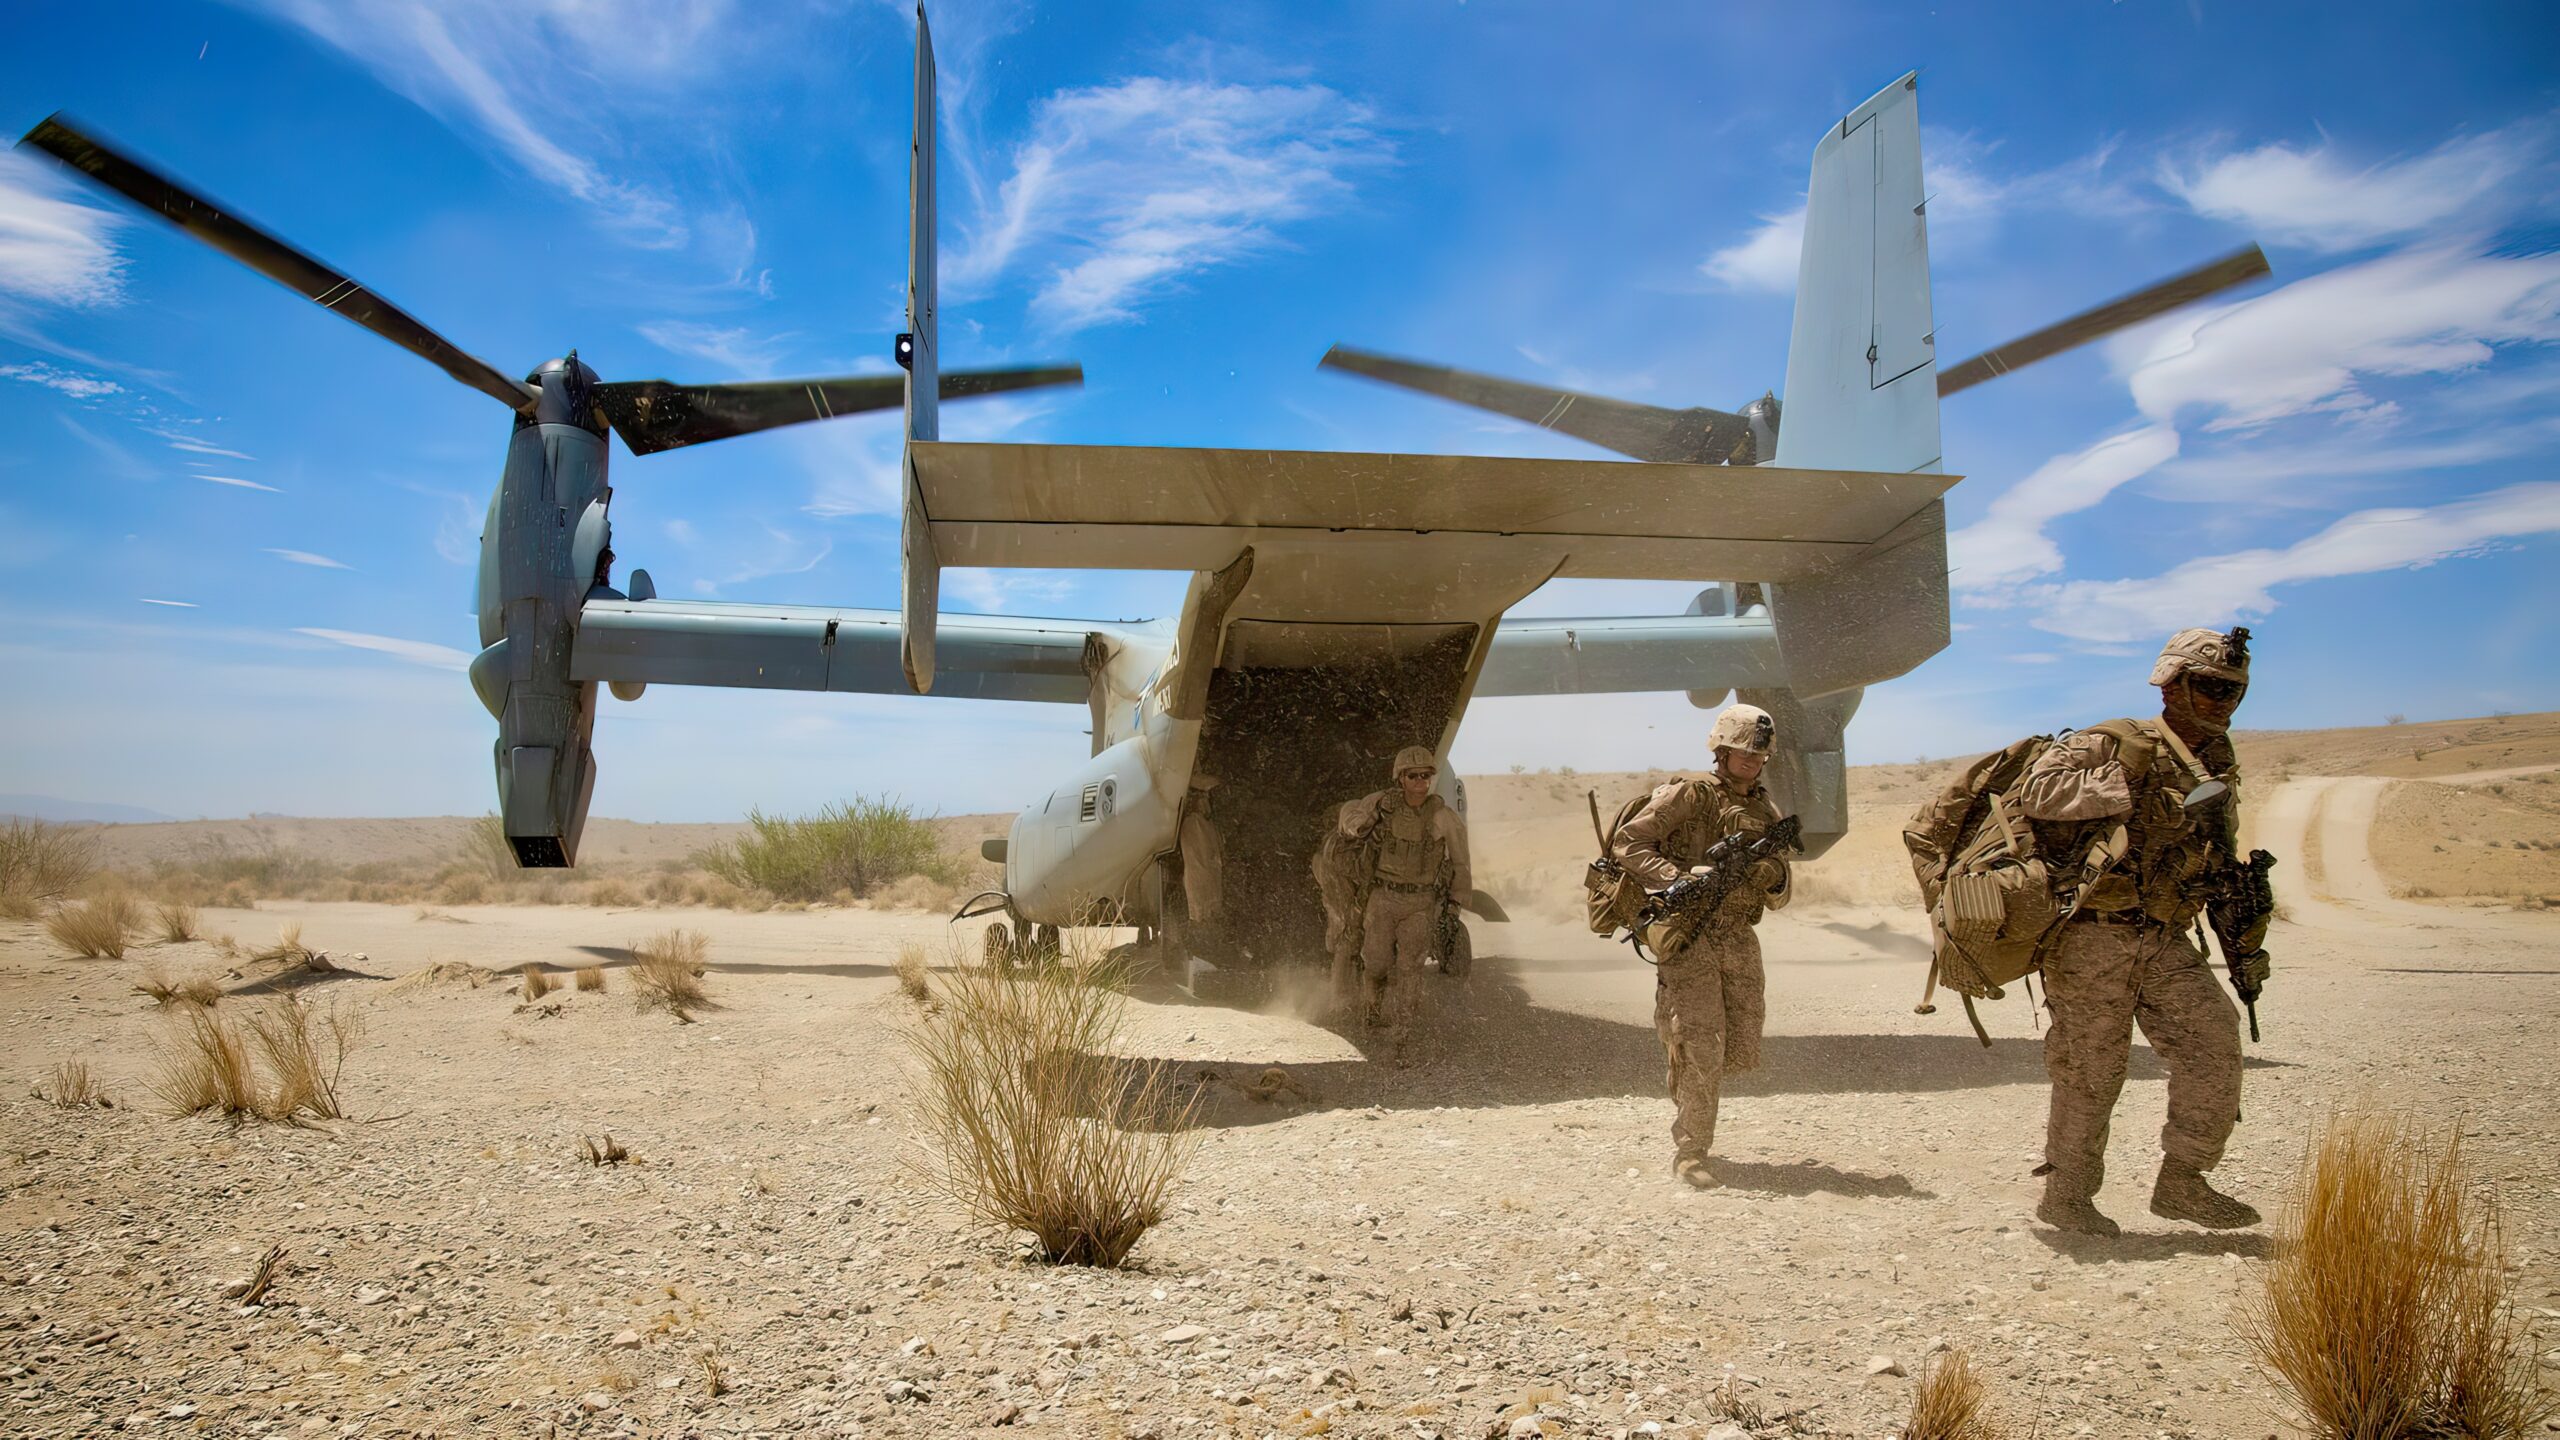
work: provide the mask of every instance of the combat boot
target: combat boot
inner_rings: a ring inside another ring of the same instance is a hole
[[[2157,1179],[2150,1203],[2150,1212],[2165,1218],[2186,1220],[2211,1229],[2231,1229],[2255,1226],[2261,1222],[2260,1212],[2242,1201],[2213,1190],[2199,1171],[2164,1164]]]
[[[2097,1209],[2090,1197],[2070,1192],[2049,1179],[2036,1214],[2039,1219],[2062,1230],[2111,1238],[2119,1237],[2122,1232],[2119,1224]]]
[[[1694,1189],[1705,1190],[1720,1188],[1721,1181],[1709,1170],[1705,1158],[1684,1156],[1676,1160],[1673,1169],[1674,1176]]]

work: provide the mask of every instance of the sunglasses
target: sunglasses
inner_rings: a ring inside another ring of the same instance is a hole
[[[2191,688],[2198,696],[2217,702],[2235,702],[2246,693],[2247,682],[2217,677],[2190,675],[2188,679]]]
[[[1399,779],[1413,779],[1430,780],[1436,775],[1436,771],[1428,770],[1408,770],[1400,774]]]

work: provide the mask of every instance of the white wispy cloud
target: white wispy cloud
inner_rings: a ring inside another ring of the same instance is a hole
[[[746,328],[687,321],[661,321],[637,325],[638,332],[651,343],[668,352],[702,359],[719,369],[718,379],[763,379],[771,376],[779,364],[788,336],[759,334]]]
[[[2464,247],[2428,246],[2334,269],[2235,304],[2192,309],[2114,343],[2112,352],[2143,414],[2165,421],[2200,410],[2210,430],[2243,428],[2313,412],[2379,417],[2383,412],[2360,378],[2456,373],[2487,365],[2496,346],[2560,340],[2560,254],[2486,255]]]
[[[1700,267],[1703,274],[1733,290],[1782,294],[1791,293],[1796,285],[1807,210],[1801,202],[1793,210],[1759,217],[1758,226],[1739,242],[1711,253]]]
[[[265,552],[295,564],[319,568],[343,570],[353,570],[352,566],[329,557],[301,550],[269,547]]]
[[[2475,226],[2506,184],[2534,163],[2548,144],[2551,126],[2537,121],[2447,141],[2428,153],[2359,167],[2341,156],[2331,143],[2304,148],[2281,142],[2160,166],[2160,184],[2202,215],[2231,222],[2270,241],[2326,251],[2346,250],[2425,233],[2453,222]]]
[[[680,544],[689,546],[699,543],[699,533],[691,521],[680,518],[666,521],[662,527],[666,535]]]
[[[125,261],[112,242],[121,218],[69,199],[69,183],[50,161],[12,152],[0,152],[0,293],[51,306],[90,308],[111,305],[122,299]]]
[[[79,400],[95,400],[127,392],[124,386],[99,376],[64,370],[39,362],[0,366],[0,377],[42,386]]]
[[[214,445],[186,432],[166,429],[152,429],[150,433],[157,435],[167,442],[170,448],[191,454],[208,455],[228,459],[247,461],[254,460],[255,456],[236,450]]]
[[[365,633],[323,628],[297,627],[293,632],[354,648],[385,654],[416,664],[449,671],[466,670],[471,657],[461,650],[438,644]]]
[[[1125,320],[1189,276],[1280,244],[1280,228],[1350,193],[1353,175],[1388,162],[1393,152],[1367,108],[1322,85],[1243,85],[1148,76],[1051,95],[1034,108],[1030,135],[1011,156],[1011,172],[943,265],[946,292],[982,290],[1016,268],[1038,268],[1033,315],[1057,331]]]
[[[199,608],[196,602],[189,602],[159,598],[137,597],[138,603],[156,606],[174,608]]]
[[[283,493],[275,487],[242,478],[200,473],[191,477],[199,480],[220,485],[270,493]]]
[[[636,89],[665,93],[719,67],[729,35],[745,30],[729,0],[377,0],[355,5],[326,0],[234,0],[294,25],[343,52],[386,84],[464,133],[482,139],[528,174],[589,207],[631,243],[650,248],[681,248],[693,240],[691,222],[669,194],[628,178],[630,157],[605,153],[608,132],[595,119]]]
[[[2082,450],[2054,458],[1994,498],[1981,519],[1949,535],[1950,587],[1964,591],[1986,590],[2057,572],[2064,568],[2064,554],[2043,528],[2052,520],[2097,507],[2121,487],[2177,456],[2181,438],[2171,425],[2153,424],[2109,436]]]
[[[2560,533],[2560,482],[2518,484],[2429,508],[2371,508],[2342,517],[2312,536],[2283,547],[2255,548],[2189,561],[2153,578],[2079,581],[2022,588],[2017,598],[2035,628],[2099,644],[2149,640],[2185,625],[2219,625],[2262,618],[2277,609],[2276,588],[2308,581],[2422,567],[2526,537]]]
[[[2250,441],[2204,454],[2184,454],[2162,468],[2146,491],[2158,498],[2227,504],[2236,500],[2284,506],[2325,506],[2334,502],[2342,483],[2369,477],[2396,477],[2483,464],[2560,448],[2560,416],[2544,416],[2517,423],[2494,423],[2487,429],[2474,428],[2475,416],[2440,432],[2385,441],[2355,429],[2343,434]]]
[[[1078,577],[1069,572],[970,568],[952,568],[941,571],[944,590],[976,613],[1016,612],[1023,605],[1056,606],[1073,597],[1078,587]]]

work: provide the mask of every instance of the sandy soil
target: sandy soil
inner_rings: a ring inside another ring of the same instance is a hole
[[[1715,1193],[1672,1183],[1649,976],[1620,946],[1540,922],[1479,928],[1477,975],[1438,983],[1420,1063],[1398,1070],[1306,1018],[1301,988],[1219,978],[1145,990],[1132,1043],[1206,1085],[1207,1133],[1174,1213],[1123,1274],[1043,1269],[918,1183],[892,960],[902,942],[944,943],[933,917],[836,910],[768,914],[279,904],[206,918],[249,942],[292,920],[350,968],[309,993],[355,1005],[372,1027],[346,1082],[362,1124],[234,1129],[157,1114],[146,1089],[159,1018],[128,986],[145,965],[212,966],[209,946],[145,947],[123,962],[69,960],[30,924],[0,927],[0,1370],[11,1434],[666,1435],[1476,1436],[1545,1399],[1559,1435],[1791,1433],[1713,1429],[1716,1382],[1808,1435],[1889,1435],[1933,1344],[1962,1342],[1986,1363],[2008,1417],[2049,1437],[2287,1435],[2267,1380],[2236,1354],[2227,1319],[2268,1250],[2263,1234],[2208,1234],[2143,1212],[2163,1103],[2162,1070],[2138,1047],[2101,1202],[2130,1229],[2115,1243],[2062,1235],[2031,1221],[2045,1088],[2034,1019],[2020,1000],[1987,1007],[1996,1045],[1977,1048],[1955,1012],[1913,1015],[1926,950],[1908,911],[1806,904],[1771,919],[1768,1066],[1729,1087]],[[2274,1197],[2325,1107],[2367,1095],[2464,1128],[2476,1165],[2508,1198],[2519,1289],[2548,1352],[2560,1343],[2560,916],[2410,906],[2376,876],[2365,830],[2383,782],[2293,780],[2270,795],[2255,829],[2290,862],[2321,832],[2319,883],[2291,862],[2243,1125],[2220,1178],[2245,1197]],[[623,947],[672,922],[709,931],[716,1008],[688,1027],[633,1005]],[[1538,820],[1529,776],[1478,790],[1489,865],[1527,875],[1585,819],[1575,804]],[[611,989],[521,1006],[510,988],[441,977],[454,965],[605,966]],[[68,1112],[19,1098],[61,1058],[88,1060],[118,1107]],[[246,1312],[223,1292],[272,1243],[291,1252],[268,1303]],[[579,1163],[578,1138],[612,1132],[637,1158],[611,1170]],[[1257,1102],[1235,1083],[1277,1065],[1305,1095]],[[710,1395],[698,1355],[719,1355],[728,1388]]]

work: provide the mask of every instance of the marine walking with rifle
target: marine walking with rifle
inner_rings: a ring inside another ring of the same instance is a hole
[[[1657,956],[1656,1026],[1667,1052],[1669,1089],[1674,1103],[1674,1175],[1702,1190],[1719,1184],[1706,1162],[1714,1140],[1723,1074],[1758,1068],[1765,1013],[1765,977],[1754,927],[1766,910],[1783,906],[1791,896],[1786,851],[1795,847],[1796,822],[1780,817],[1759,778],[1774,748],[1774,721],[1763,709],[1738,703],[1719,714],[1709,735],[1716,763],[1709,777],[1663,784],[1607,838],[1609,852],[1594,872],[1606,875],[1612,901],[1595,900],[1594,929],[1611,919],[1632,925],[1637,943]],[[1611,903],[1621,912],[1610,918],[1600,914]]]
[[[2126,1080],[2132,1029],[2138,1025],[2168,1070],[2167,1120],[2161,1135],[2163,1157],[2150,1202],[2152,1213],[2218,1229],[2258,1224],[2258,1211],[2206,1183],[2239,1117],[2242,1070],[2239,1015],[2209,969],[2196,922],[2210,918],[2255,1031],[2255,1002],[2270,968],[2262,943],[2273,909],[2265,852],[2238,858],[2239,770],[2227,731],[2249,681],[2248,631],[2182,630],[2169,641],[2150,675],[2164,702],[2157,720],[2115,720],[2060,736],[2037,755],[2017,785],[2018,810],[2033,829],[2033,848],[2054,861],[2060,916],[2040,955],[2051,1022],[2044,1045],[2052,1086],[2039,1217],[2063,1229],[2114,1236],[2121,1228],[2097,1208],[2111,1115]]]
[[[1440,958],[1453,904],[1472,893],[1466,829],[1456,812],[1433,791],[1438,763],[1430,750],[1408,745],[1394,757],[1392,786],[1341,805],[1331,837],[1315,858],[1315,872],[1327,900],[1336,1002],[1353,1007],[1368,1027],[1379,1031],[1400,1062],[1420,1000],[1420,976]]]

